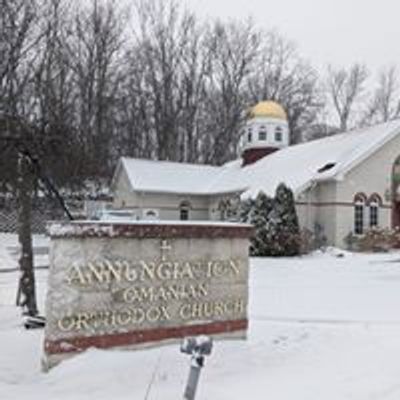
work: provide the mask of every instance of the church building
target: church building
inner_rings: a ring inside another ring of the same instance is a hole
[[[281,181],[293,190],[296,201],[296,207],[301,227],[318,232],[326,238],[327,244],[345,248],[344,238],[350,233],[361,236],[367,229],[375,227],[393,228],[400,227],[400,121],[394,121],[291,146],[289,140],[289,127],[286,112],[279,104],[271,101],[264,101],[253,107],[245,124],[239,145],[241,157],[220,167],[128,158],[123,158],[119,161],[112,183],[115,209],[131,210],[137,220],[229,220],[229,205],[243,198],[255,197],[261,190],[272,197]]]

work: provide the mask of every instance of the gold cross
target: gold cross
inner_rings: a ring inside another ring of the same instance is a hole
[[[162,240],[160,250],[161,248],[161,259],[164,263],[166,260],[167,255],[166,257],[165,251],[169,251],[172,250],[172,247],[169,245],[167,240]]]

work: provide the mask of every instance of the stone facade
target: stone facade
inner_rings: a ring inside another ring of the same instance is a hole
[[[222,338],[244,338],[247,326],[248,280],[248,240],[252,229],[248,225],[197,223],[182,224],[139,223],[125,224],[79,223],[53,225],[50,229],[51,242],[50,265],[46,311],[47,322],[44,347],[44,367],[48,368],[69,356],[93,346],[100,348],[135,348],[168,342],[188,336],[204,334]]]

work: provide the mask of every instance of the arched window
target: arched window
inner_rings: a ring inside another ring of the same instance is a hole
[[[250,128],[248,128],[247,137],[249,143],[253,142],[252,141],[252,129]]]
[[[369,216],[369,224],[371,228],[377,227],[379,224],[379,204],[375,202],[371,202],[373,203],[370,203],[369,208],[370,215]]]
[[[377,194],[372,194],[374,195],[371,195],[368,202],[369,210],[369,225],[371,228],[378,227],[379,225],[379,211],[381,204],[382,206],[382,201],[381,197]]]
[[[276,126],[275,133],[275,141],[280,142],[282,141],[283,137],[283,131],[281,127],[279,125],[277,128]]]
[[[259,140],[261,141],[265,141],[267,138],[267,131],[265,126],[261,126],[259,130]]]
[[[189,215],[191,206],[189,201],[182,201],[180,205],[180,220],[186,221],[184,220],[189,220]]]
[[[158,220],[159,218],[159,210],[155,209],[144,209],[143,211],[143,215],[145,220]]]
[[[354,233],[358,235],[362,235],[364,232],[365,220],[364,222],[365,214],[365,209],[366,199],[365,195],[361,194],[357,194],[355,197],[354,202]]]

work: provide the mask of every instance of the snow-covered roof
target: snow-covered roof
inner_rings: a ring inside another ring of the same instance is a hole
[[[167,192],[191,194],[216,194],[221,193],[244,192],[245,196],[254,196],[261,190],[268,194],[273,195],[277,186],[283,182],[297,194],[301,192],[314,182],[334,179],[339,180],[343,178],[347,172],[366,159],[386,143],[400,133],[400,120],[348,132],[313,141],[288,147],[263,158],[255,163],[242,168],[242,160],[238,159],[228,163],[221,167],[165,162],[148,161],[124,158],[122,163],[128,174],[133,189],[141,191]]]
[[[131,186],[133,190],[141,192],[167,193],[205,195],[219,194],[244,191],[246,187],[235,184],[232,188],[226,190],[218,187],[215,183],[221,173],[222,167],[206,165],[193,164],[162,161],[155,161],[142,159],[128,158],[123,157],[120,161],[116,175],[121,167],[126,171]]]
[[[254,164],[241,168],[241,159],[227,165],[230,171],[219,183],[225,190],[238,184],[239,181],[247,187],[246,196],[255,196],[261,189],[268,194],[273,195],[278,184],[282,181],[298,194],[306,188],[313,182],[335,179],[340,180],[353,168],[367,158],[391,139],[400,133],[400,120],[348,132],[309,142],[288,147],[263,158]]]

